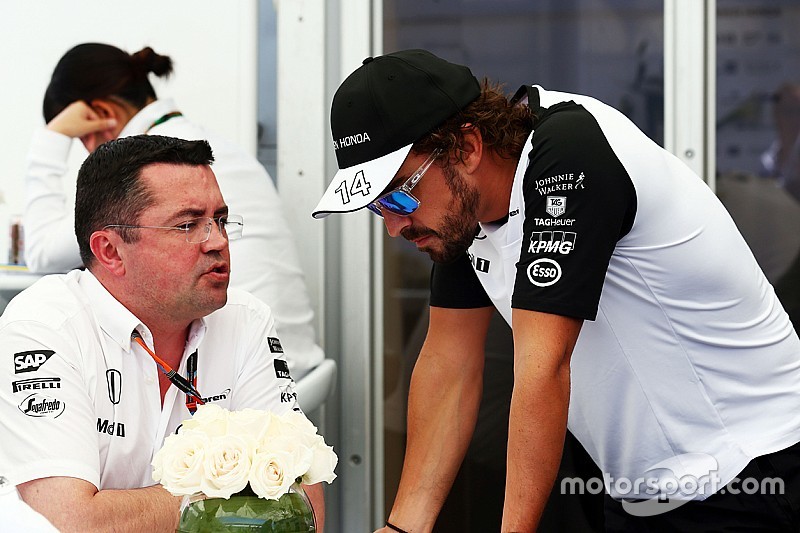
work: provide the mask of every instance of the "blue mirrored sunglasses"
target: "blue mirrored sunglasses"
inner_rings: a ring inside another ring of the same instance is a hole
[[[382,210],[386,210],[394,214],[401,216],[407,216],[414,212],[420,205],[420,201],[411,194],[411,191],[417,184],[436,159],[442,153],[441,149],[435,149],[420,167],[399,187],[381,196],[366,206],[368,209],[377,215],[383,217]]]

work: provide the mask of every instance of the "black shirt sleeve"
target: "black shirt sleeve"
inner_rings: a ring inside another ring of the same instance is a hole
[[[466,252],[452,263],[433,263],[431,278],[431,289],[430,306],[435,307],[462,309],[489,307],[493,305],[473,269],[467,253]]]
[[[636,211],[636,193],[629,175],[613,150],[596,120],[584,107],[571,102],[563,102],[547,109],[535,131],[529,165],[524,176],[523,189],[525,208],[524,232],[511,307],[576,317],[595,320],[608,265],[617,242],[631,229]]]

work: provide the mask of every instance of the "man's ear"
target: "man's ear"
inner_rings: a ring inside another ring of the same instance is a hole
[[[95,258],[96,263],[112,275],[120,277],[125,275],[124,253],[121,249],[121,245],[124,243],[121,238],[116,232],[109,230],[100,230],[92,233],[89,242],[91,250]]]
[[[470,123],[462,125],[462,150],[461,154],[465,172],[470,173],[474,173],[480,165],[483,155],[483,145],[481,131]]]

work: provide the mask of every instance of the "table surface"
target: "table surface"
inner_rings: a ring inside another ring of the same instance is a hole
[[[35,274],[28,271],[24,266],[12,265],[0,265],[0,291],[7,292],[18,292],[26,288],[42,277],[42,274]]]

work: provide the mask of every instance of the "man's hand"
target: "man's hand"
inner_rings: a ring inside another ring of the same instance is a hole
[[[118,123],[115,118],[102,118],[88,105],[82,101],[75,101],[69,105],[47,124],[47,129],[57,132],[72,138],[79,138],[90,153],[99,145],[116,137],[114,130]]]

